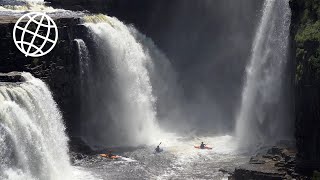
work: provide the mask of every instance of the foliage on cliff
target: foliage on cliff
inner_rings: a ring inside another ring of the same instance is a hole
[[[296,44],[296,59],[297,63],[296,76],[296,82],[299,84],[303,82],[304,85],[316,86],[320,85],[320,0],[292,0],[290,1],[292,9],[295,13],[293,15],[293,34],[294,40]]]
[[[294,46],[292,55],[296,60],[295,112],[295,134],[297,149],[298,151],[296,165],[295,169],[299,172],[312,177],[313,171],[318,170],[319,172],[320,162],[320,158],[319,154],[320,150],[320,120],[319,122],[320,116],[320,0],[290,0],[290,6],[292,11],[291,32],[291,36]]]

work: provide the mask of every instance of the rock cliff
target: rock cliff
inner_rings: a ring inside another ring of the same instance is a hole
[[[292,11],[291,36],[292,38],[292,56],[296,63],[296,75],[295,79],[296,93],[296,105],[295,110],[296,118],[295,133],[298,151],[297,158],[297,163],[296,167],[298,171],[307,174],[311,174],[313,170],[320,170],[320,0],[291,0],[290,4]]]
[[[0,73],[6,73],[14,71],[23,71],[32,73],[34,76],[43,80],[49,85],[54,97],[62,112],[66,121],[69,133],[73,130],[73,120],[78,118],[79,109],[77,109],[79,105],[78,80],[79,75],[78,56],[75,44],[73,40],[79,33],[79,29],[78,25],[79,21],[77,18],[60,18],[55,20],[59,30],[59,40],[56,46],[52,52],[45,56],[38,58],[25,57],[15,46],[12,35],[14,24],[16,17],[11,17],[8,16],[4,17],[0,17]],[[15,76],[10,78],[10,76],[2,76],[0,82],[2,78],[6,81],[10,80],[15,81]]]

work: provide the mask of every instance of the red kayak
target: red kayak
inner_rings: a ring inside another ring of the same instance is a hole
[[[213,148],[205,146],[204,149],[212,150]],[[203,149],[199,147],[201,146],[193,146],[198,149]]]

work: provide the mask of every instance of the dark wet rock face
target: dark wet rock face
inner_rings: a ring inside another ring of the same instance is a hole
[[[292,52],[292,57],[295,58],[296,64],[295,74],[296,88],[296,109],[296,129],[295,133],[298,151],[297,158],[297,170],[308,175],[312,174],[314,170],[320,170],[320,0],[291,0],[290,4],[292,11],[291,36],[293,49]]]
[[[34,76],[43,80],[49,85],[54,97],[62,112],[68,128],[69,134],[74,128],[78,128],[76,124],[73,124],[74,120],[78,119],[79,106],[78,85],[79,79],[78,81],[79,73],[78,60],[76,46],[73,40],[79,34],[80,34],[78,26],[79,20],[75,18],[61,18],[55,20],[59,29],[59,39],[57,45],[49,54],[39,58],[35,58],[27,57],[18,50],[15,45],[12,36],[14,23],[10,21],[3,21],[0,17],[0,72],[4,73],[13,72],[11,71],[29,72],[33,74]],[[15,82],[21,77],[15,75],[9,76],[4,76],[0,75],[0,81]],[[2,19],[9,19],[9,16]],[[15,19],[15,16],[10,18]]]
[[[94,152],[88,144],[86,144],[86,143],[82,138],[78,137],[71,137],[70,141],[69,146],[70,151],[76,153],[80,154],[80,155],[75,156],[78,157],[80,160],[81,155],[80,157],[81,154],[83,155],[88,155],[94,153]]]

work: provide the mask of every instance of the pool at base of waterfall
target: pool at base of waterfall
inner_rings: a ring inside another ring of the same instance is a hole
[[[228,179],[228,175],[224,174],[221,170],[228,170],[232,171],[237,166],[244,164],[248,162],[249,156],[236,153],[235,148],[235,142],[232,136],[224,136],[220,137],[207,137],[187,139],[179,139],[170,144],[164,143],[160,146],[165,150],[160,153],[155,153],[155,146],[149,146],[133,148],[112,148],[112,153],[122,156],[122,158],[115,160],[100,157],[98,153],[95,155],[76,157],[78,155],[73,155],[74,160],[73,165],[82,169],[88,171],[98,179],[218,179]],[[214,148],[212,150],[200,149],[194,148],[194,145],[199,145],[203,141]]]

